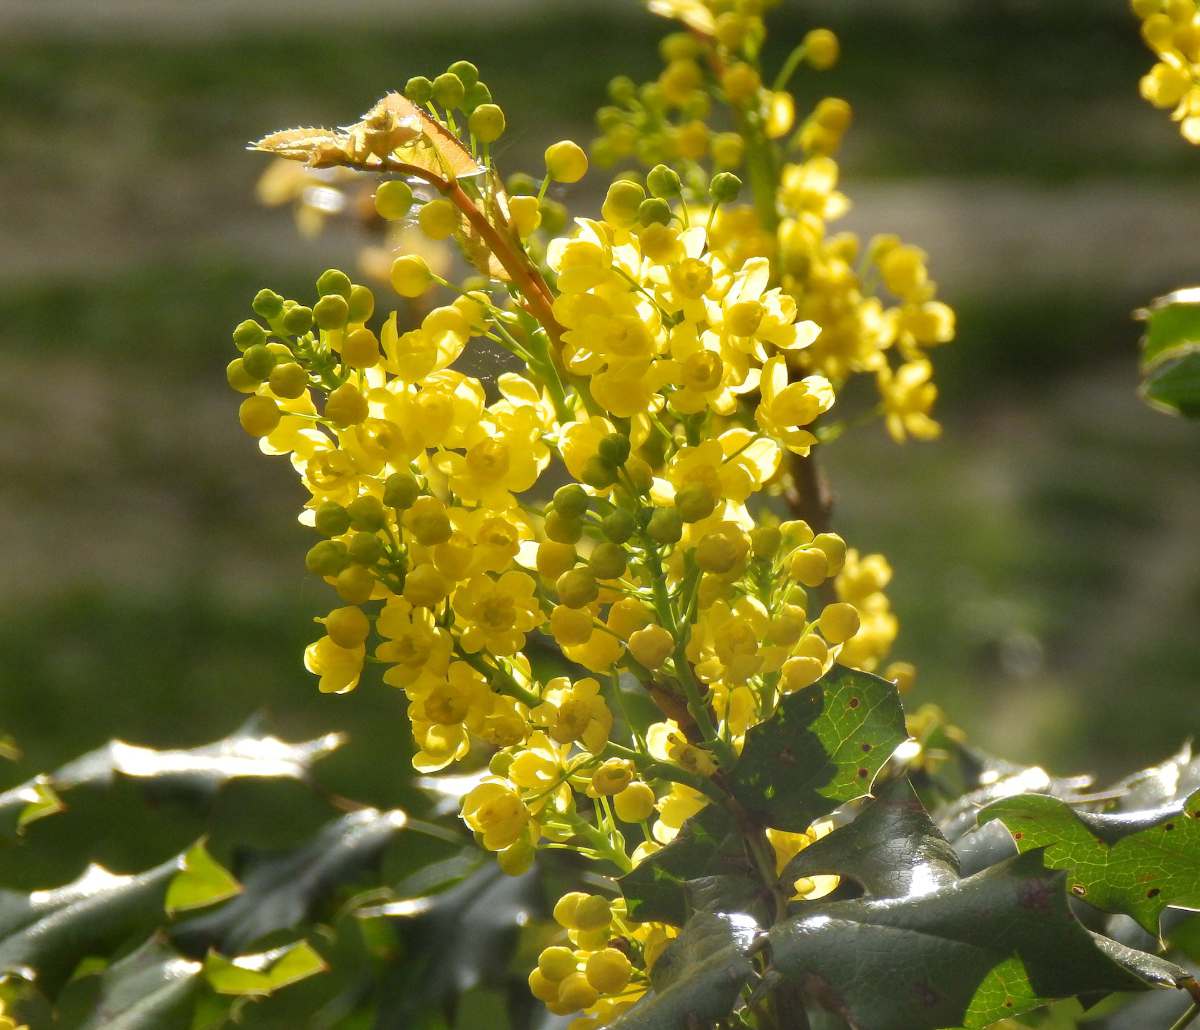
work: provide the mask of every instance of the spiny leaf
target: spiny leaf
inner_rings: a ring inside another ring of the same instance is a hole
[[[42,775],[0,794],[0,834],[11,837],[22,832],[31,823],[62,811],[64,806],[47,776]]]
[[[688,907],[685,889],[690,882],[726,878],[722,890],[729,891],[731,879],[753,893],[756,888],[752,869],[741,842],[741,837],[732,818],[723,807],[710,805],[686,822],[677,837],[662,849],[645,858],[634,870],[621,878],[620,885],[627,902],[630,917],[638,921],[662,921],[682,926],[687,918]]]
[[[1044,847],[1047,866],[1068,871],[1072,893],[1104,911],[1128,913],[1150,934],[1157,934],[1160,914],[1169,905],[1200,908],[1200,790],[1184,801],[1158,809],[1136,813],[1102,814],[1077,811],[1058,799],[1030,794],[997,802],[980,814],[981,823],[999,818],[1014,837],[1021,852]]]
[[[93,1012],[79,1030],[165,1030],[176,1027],[186,1027],[190,1022],[191,1001],[201,982],[202,964],[181,956],[168,946],[160,935],[154,935],[134,952],[113,964],[101,975],[99,1000]]]
[[[733,1009],[743,988],[754,975],[754,968],[747,954],[757,938],[759,930],[757,922],[747,914],[698,912],[686,924],[679,937],[668,946],[659,958],[652,971],[652,989],[632,1008],[612,1024],[613,1030],[686,1030],[708,1024],[729,1014]]]
[[[958,880],[958,859],[953,849],[932,822],[907,779],[899,779],[884,785],[875,798],[867,801],[852,823],[838,828],[798,853],[785,868],[781,878],[785,883],[821,874],[835,874],[851,878],[858,882],[869,896],[881,898],[910,896],[935,890]]]
[[[171,881],[166,894],[165,907],[168,914],[204,907],[223,901],[235,895],[241,890],[241,886],[231,874],[212,858],[204,846],[204,841],[199,841],[184,854],[181,861],[181,869]]]
[[[1194,757],[1191,742],[1185,742],[1178,752],[1162,763],[1129,775],[1115,785],[1112,792],[1118,795],[1115,801],[1116,807],[1122,811],[1135,811],[1155,808],[1183,799],[1200,788],[1200,758]]]
[[[731,775],[731,790],[748,811],[769,826],[798,833],[841,804],[868,794],[875,775],[907,735],[895,684],[870,674],[836,665],[817,682],[784,698],[771,718],[748,731],[742,755]]]
[[[230,959],[216,952],[210,952],[203,963],[204,975],[210,986],[220,994],[228,995],[265,997],[284,987],[325,971],[329,967],[307,941],[300,941],[295,944],[252,955],[241,956]]]
[[[232,955],[272,932],[300,927],[336,886],[357,876],[378,858],[383,848],[407,822],[406,814],[399,810],[382,811],[367,807],[327,824],[312,841],[297,849],[281,854],[251,856],[243,865],[236,864],[243,892],[213,913],[190,919],[179,925],[171,936],[188,953],[202,953],[211,947]]]
[[[946,1027],[982,1027],[1040,1006],[1050,1000],[1085,993],[1138,989],[1147,984],[1097,948],[1090,934],[1071,915],[1061,874],[1045,871],[1038,854],[1029,854],[927,893],[895,899],[860,899],[804,907],[800,915],[769,930],[773,975],[798,984],[853,1025],[879,1030],[935,1030]]]

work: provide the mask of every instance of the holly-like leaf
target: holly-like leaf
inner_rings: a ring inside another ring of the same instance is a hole
[[[1148,321],[1147,332],[1143,338],[1141,362],[1143,377],[1140,391],[1146,402],[1157,409],[1194,418],[1200,417],[1200,289],[1195,287],[1176,291],[1156,299],[1147,310],[1137,313]]]
[[[1029,854],[929,892],[888,899],[865,898],[803,907],[800,915],[769,930],[772,980],[782,979],[802,985],[807,992],[852,1025],[877,1030],[936,1030],[947,1027],[984,1027],[1003,1018],[1019,1015],[1057,998],[1143,988],[1149,984],[1103,952],[1070,912],[1062,874],[1045,870],[1038,854]]]
[[[1169,905],[1200,909],[1200,790],[1186,800],[1150,811],[1106,814],[1079,811],[1057,799],[1032,794],[999,801],[980,814],[981,823],[1001,819],[1022,852],[1044,847],[1047,866],[1067,871],[1072,893],[1093,905],[1108,912],[1123,912],[1134,918],[1147,932],[1157,935],[1160,914]]]
[[[307,941],[301,941],[294,944],[251,955],[240,956],[230,959],[217,952],[210,952],[203,963],[204,975],[209,985],[219,994],[238,996],[265,997],[280,989],[327,970],[326,963]]]
[[[709,1024],[731,1013],[743,988],[754,976],[754,968],[747,954],[759,935],[758,923],[748,915],[702,911],[688,921],[677,939],[666,948],[653,968],[651,976],[652,988],[636,1005],[612,1024],[613,1030],[685,1030]]]
[[[241,890],[241,886],[231,874],[212,858],[201,840],[182,856],[180,870],[169,884],[165,901],[165,909],[170,916],[180,911],[207,907],[234,896]]]
[[[907,737],[896,685],[875,675],[835,665],[815,684],[784,697],[772,717],[748,731],[742,755],[731,774],[731,791],[748,811],[766,825],[795,832],[804,831],[816,819],[844,803],[868,795],[873,778],[895,750]]]
[[[235,865],[243,892],[210,914],[190,919],[179,925],[171,936],[183,950],[197,955],[213,947],[225,954],[236,954],[271,932],[299,928],[336,886],[355,877],[377,860],[383,849],[408,821],[404,812],[397,810],[382,811],[367,807],[327,824],[310,843],[284,854],[254,855]]]
[[[907,779],[899,779],[881,786],[875,798],[867,801],[852,823],[838,828],[801,851],[789,862],[780,879],[792,884],[797,878],[828,874],[836,874],[856,880],[868,896],[882,898],[908,896],[931,892],[958,880],[958,860],[954,850],[931,820]]]
[[[1177,753],[1161,763],[1127,776],[1113,787],[1112,793],[1116,794],[1115,805],[1120,811],[1136,811],[1157,808],[1174,801],[1182,800],[1200,788],[1200,758],[1194,757],[1191,742],[1186,742]]]
[[[78,879],[59,888],[36,891],[26,896],[13,892],[0,893],[0,972],[39,982],[50,997],[80,960],[121,941],[141,927],[148,931],[161,919],[168,890],[189,859],[195,864],[197,853],[194,848],[138,875],[117,875],[97,865],[90,865]],[[206,857],[208,879],[215,877],[216,864]]]
[[[201,985],[202,963],[182,957],[170,947],[160,935],[154,935],[134,952],[116,962],[101,975],[99,999],[90,1015],[78,1030],[169,1030],[188,1027],[194,994]]]
[[[737,894],[743,901],[757,890],[752,868],[746,855],[737,827],[728,812],[719,805],[710,805],[686,822],[675,839],[659,851],[647,857],[620,881],[630,917],[638,921],[660,921],[683,926],[690,910],[688,892],[689,884],[694,885],[692,901],[698,907],[713,906],[717,900],[712,893],[715,889],[727,898]],[[737,908],[737,900],[732,898],[728,908]]]
[[[0,834],[10,837],[20,834],[31,823],[62,811],[65,807],[47,776],[41,775],[0,794]]]

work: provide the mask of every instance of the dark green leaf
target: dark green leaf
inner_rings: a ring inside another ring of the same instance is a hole
[[[880,898],[900,897],[931,891],[958,881],[958,860],[954,850],[932,822],[907,779],[899,779],[881,786],[875,799],[867,801],[852,823],[838,828],[798,853],[784,870],[781,878],[787,885],[802,877],[835,874],[852,878],[860,884],[867,895]]]
[[[1143,338],[1141,359],[1143,368],[1148,368],[1178,348],[1200,343],[1200,289],[1190,288],[1176,291],[1155,299],[1146,310],[1138,313],[1147,320],[1147,332]]]
[[[1190,742],[1183,745],[1179,751],[1161,764],[1137,772],[1125,778],[1115,785],[1112,792],[1118,795],[1115,802],[1117,808],[1123,811],[1135,811],[1157,808],[1174,801],[1182,800],[1200,788],[1200,758],[1194,758]]]
[[[1147,983],[1167,989],[1181,989],[1195,979],[1192,973],[1182,967],[1159,956],[1145,951],[1129,947],[1101,934],[1092,933],[1092,937],[1097,947],[1117,963]]]
[[[1067,870],[1072,892],[1101,910],[1130,914],[1148,933],[1157,934],[1160,914],[1167,905],[1200,908],[1200,790],[1184,802],[1177,802],[1160,809],[1113,814],[1079,812],[1058,799],[1033,795],[1015,797],[996,802],[979,815],[981,823],[999,818],[1014,837],[1021,851],[1044,847],[1047,866]]]
[[[724,895],[752,896],[756,889],[752,868],[746,856],[741,837],[732,818],[725,809],[717,805],[710,805],[685,823],[675,840],[643,860],[633,871],[621,878],[620,885],[627,902],[630,918],[640,921],[661,921],[680,926],[686,921],[689,909],[685,889],[690,882],[701,881],[694,889],[703,892],[704,901],[697,907],[714,904],[712,891],[717,888]]]
[[[93,1012],[78,1030],[165,1030],[187,1027],[190,1023],[191,1002],[201,981],[202,963],[181,957],[157,934],[131,954],[110,966],[100,977],[100,996]]]
[[[1151,406],[1172,414],[1179,414],[1191,418],[1200,418],[1200,343],[1185,351],[1176,351],[1156,364],[1145,376],[1141,385],[1141,395]]]
[[[804,831],[816,819],[840,805],[868,794],[874,777],[899,744],[907,738],[903,713],[895,686],[881,677],[835,665],[815,684],[784,697],[770,719],[748,730],[742,755],[731,775],[731,791],[749,812],[768,826],[795,832]]]
[[[401,810],[382,811],[371,808],[356,811],[326,825],[311,842],[295,850],[275,855],[255,855],[237,869],[243,892],[216,911],[181,923],[171,936],[186,953],[199,954],[213,947],[225,954],[236,954],[271,932],[299,928],[336,886],[357,876],[378,859],[384,847],[408,820]]]
[[[742,989],[755,973],[747,953],[759,935],[758,925],[752,916],[714,912],[698,912],[689,920],[679,936],[661,955],[652,972],[652,989],[631,1009],[612,1024],[613,1030],[689,1030],[727,1016],[735,1006]]]
[[[1037,854],[1021,856],[967,879],[901,899],[860,899],[804,907],[803,914],[769,930],[773,973],[801,986],[852,1024],[876,1030],[935,1030],[946,1027],[979,1027],[1036,1008],[1050,1000],[1085,993],[1137,989],[1146,983],[1102,952],[1070,912],[1061,874],[1045,871]]]

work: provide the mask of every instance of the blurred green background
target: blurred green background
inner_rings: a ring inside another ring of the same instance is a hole
[[[0,6],[0,513],[0,724],[26,751],[6,783],[50,767],[113,736],[159,746],[191,746],[225,734],[255,709],[270,708],[286,736],[348,729],[353,742],[324,767],[329,788],[375,804],[405,803],[410,795],[403,698],[369,677],[354,696],[320,698],[299,657],[329,597],[302,567],[310,533],[294,521],[303,494],[287,461],[263,458],[236,424],[236,398],[223,384],[230,332],[259,286],[303,292],[325,266],[352,267],[359,240],[348,227],[305,242],[285,212],[257,207],[252,190],[265,162],[242,145],[279,126],[347,123],[386,90],[465,55],[476,62],[510,117],[501,163],[536,170],[544,145],[563,136],[587,139],[609,75],[656,75],[655,41],[668,27],[631,0],[419,4],[411,0],[209,2],[12,0]],[[1194,275],[1199,153],[1137,95],[1137,79],[1151,63],[1124,0],[784,1],[772,20],[779,52],[817,23],[842,35],[845,58],[835,71],[799,80],[800,96],[845,95],[857,109],[841,183],[856,204],[846,228],[897,232],[927,248],[943,295],[960,313],[959,341],[936,354],[944,441],[895,447],[876,426],[828,449],[841,528],[854,546],[886,552],[896,569],[891,595],[904,627],[895,654],[919,664],[918,701],[937,701],[983,745],[1014,758],[1110,774],[1160,758],[1196,729],[1200,571],[1200,428],[1146,410],[1136,398],[1136,307]],[[35,882],[76,871],[81,838],[99,858],[125,865],[157,859],[204,828],[191,816],[146,818],[118,841],[106,834],[122,809],[114,802],[44,823],[45,865],[0,853],[3,879]],[[250,840],[298,839],[328,811],[298,788],[241,833]],[[595,172],[569,196],[581,212],[596,208],[605,177]]]

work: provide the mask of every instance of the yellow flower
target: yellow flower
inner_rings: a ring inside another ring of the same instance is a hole
[[[775,853],[777,875],[781,875],[790,861],[798,854],[817,840],[829,834],[835,828],[829,820],[821,820],[809,827],[808,831],[797,833],[767,828],[766,835]],[[838,875],[818,875],[811,877],[801,877],[794,882],[792,900],[816,900],[830,894],[841,883]]]
[[[483,846],[492,851],[499,851],[516,842],[524,832],[529,823],[529,814],[513,786],[506,781],[497,779],[485,781],[471,790],[463,799],[461,817],[474,832],[482,835]]]
[[[362,672],[366,647],[362,645],[352,648],[341,647],[328,636],[324,636],[306,647],[304,655],[304,663],[307,670],[320,677],[319,690],[323,693],[347,693],[357,686]]]
[[[877,372],[877,383],[884,406],[887,431],[896,442],[903,442],[909,436],[922,440],[934,439],[940,435],[941,427],[929,414],[936,399],[938,387],[931,382],[932,366],[926,359],[906,363],[894,371],[886,365]]]
[[[811,433],[802,428],[830,409],[834,402],[834,391],[828,380],[822,376],[809,376],[798,382],[789,383],[786,362],[782,355],[777,355],[764,364],[761,385],[761,401],[756,411],[756,420],[762,431],[780,441],[788,450],[806,456],[817,438]]]
[[[388,639],[376,648],[376,657],[392,665],[383,675],[384,682],[394,686],[405,687],[415,683],[422,677],[441,677],[446,673],[452,648],[452,642],[448,633],[434,624],[433,616],[426,608],[415,608],[404,598],[393,597],[389,599],[379,614],[376,624],[379,633]]]
[[[526,634],[545,620],[537,599],[535,581],[524,572],[510,571],[496,579],[488,575],[475,576],[455,591],[453,601],[463,648],[469,652],[484,650],[496,655],[511,655],[523,648]]]
[[[600,691],[600,685],[594,678],[584,678],[572,684],[563,676],[547,683],[545,696],[549,699],[543,707],[541,718],[548,725],[551,738],[561,744],[576,742],[592,753],[599,753],[607,745],[614,719]]]

